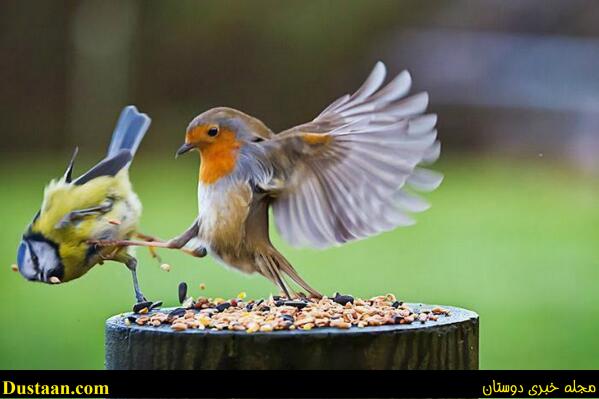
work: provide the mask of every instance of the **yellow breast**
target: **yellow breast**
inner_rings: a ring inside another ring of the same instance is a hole
[[[141,213],[141,205],[137,196],[132,190],[128,177],[127,171],[123,170],[115,176],[105,176],[97,178],[83,185],[78,186],[60,181],[53,182],[46,188],[40,215],[32,226],[32,231],[40,233],[58,244],[61,258],[65,267],[65,281],[75,278],[84,273],[92,266],[86,264],[86,257],[89,249],[88,240],[100,239],[120,239],[127,238],[136,231]],[[61,228],[55,228],[65,215],[73,211],[95,207],[105,202],[109,197],[112,202],[112,209],[105,214],[91,215]]]

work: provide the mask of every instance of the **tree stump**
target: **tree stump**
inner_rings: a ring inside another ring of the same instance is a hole
[[[221,331],[192,329],[180,332],[174,331],[167,325],[157,327],[126,325],[122,316],[114,316],[106,321],[105,364],[107,369],[166,369],[193,370],[216,369],[224,370],[249,369],[479,369],[479,319],[476,313],[460,308],[443,306],[451,311],[449,316],[440,315],[437,321],[418,322],[386,326],[343,329],[331,328],[316,328],[308,331],[298,330],[285,330],[269,332]],[[414,310],[429,305],[409,304]]]

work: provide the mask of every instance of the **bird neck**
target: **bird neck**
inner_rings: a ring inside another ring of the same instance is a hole
[[[204,184],[212,184],[224,177],[230,174],[234,171],[237,160],[238,152],[241,146],[240,142],[236,140],[235,135],[231,132],[226,131],[221,133],[221,135],[218,140],[203,147],[200,147],[200,156],[201,160],[199,174],[199,180]]]

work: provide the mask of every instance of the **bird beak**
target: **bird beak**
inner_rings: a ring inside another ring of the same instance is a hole
[[[195,145],[187,143],[185,143],[177,150],[176,154],[176,158],[179,156],[184,154],[190,151],[195,148]]]

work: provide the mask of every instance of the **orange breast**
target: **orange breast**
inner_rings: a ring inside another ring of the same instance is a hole
[[[200,148],[201,163],[200,166],[199,180],[205,184],[213,184],[221,178],[226,176],[234,171],[237,160],[237,156],[240,146],[240,142],[236,140],[234,132],[223,130],[214,142]]]

